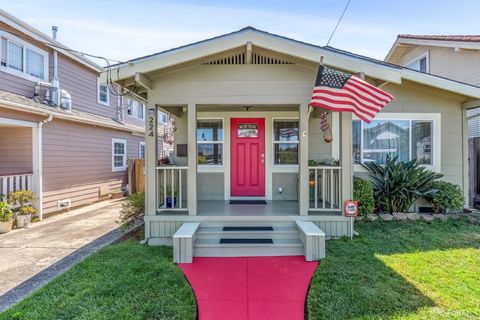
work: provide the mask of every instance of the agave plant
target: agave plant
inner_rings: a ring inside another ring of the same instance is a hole
[[[419,164],[415,159],[407,162],[398,161],[398,156],[392,157],[387,154],[385,166],[374,162],[368,162],[363,165],[369,171],[375,197],[375,201],[379,210],[390,212],[407,212],[417,199],[430,195],[436,191],[430,187],[432,182],[442,177],[443,175],[426,169]]]

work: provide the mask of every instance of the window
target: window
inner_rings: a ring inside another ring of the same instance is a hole
[[[127,113],[130,117],[131,116],[140,120],[144,120],[145,118],[145,107],[143,103],[134,100],[128,99],[127,102]]]
[[[397,156],[400,161],[408,161],[416,158],[421,164],[432,166],[434,161],[433,156],[433,134],[434,120],[423,119],[419,120],[397,119],[387,119],[383,120],[374,120],[369,124],[357,120],[353,120],[352,127],[353,135],[352,139],[353,143],[353,158],[355,165],[369,161],[374,161],[384,165],[388,153],[392,156]]]
[[[197,162],[201,165],[223,165],[223,124],[222,120],[197,120]]]
[[[109,106],[109,90],[107,84],[103,84],[99,83],[99,79],[97,79],[97,102],[104,105]]]
[[[145,159],[145,142],[139,142],[139,158],[141,159]]]
[[[127,158],[126,149],[126,140],[120,139],[112,139],[112,172],[121,171],[122,171],[126,169],[126,156]]]
[[[406,67],[411,69],[426,73],[428,72],[428,63],[427,54],[425,54],[425,55],[419,58],[408,64],[407,65]]]
[[[46,81],[48,76],[47,72],[48,68],[48,56],[47,52],[43,51],[16,37],[7,33],[0,31],[0,49],[1,67],[4,72],[10,73],[33,81],[42,80]]]
[[[159,112],[158,115],[158,119],[159,123],[167,123],[168,121],[168,117],[165,113],[161,112]]]
[[[274,120],[273,127],[274,160],[274,165],[294,165],[298,164],[298,156],[299,134],[299,125],[298,120]]]

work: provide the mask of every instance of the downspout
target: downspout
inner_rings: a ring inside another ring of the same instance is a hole
[[[50,113],[47,119],[43,120],[38,123],[37,130],[37,148],[38,160],[37,167],[38,165],[37,172],[37,192],[38,194],[37,205],[39,217],[39,221],[43,219],[43,145],[42,147],[43,142],[42,135],[43,135],[42,131],[43,125],[47,123],[52,121],[53,115]]]

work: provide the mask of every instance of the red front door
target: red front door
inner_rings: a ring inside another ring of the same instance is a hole
[[[231,196],[265,196],[265,118],[231,118]]]

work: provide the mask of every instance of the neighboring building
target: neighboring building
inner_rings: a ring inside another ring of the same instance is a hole
[[[102,68],[78,54],[65,48],[65,46],[5,12],[0,10],[0,190],[0,195],[19,189],[31,189],[38,193],[40,216],[68,208],[87,204],[122,193],[125,187],[127,159],[143,157],[144,151],[144,106],[137,103],[134,116],[124,116],[125,111],[120,100],[108,86],[98,81]],[[65,104],[54,106],[46,101],[47,86],[54,81],[54,51],[58,52],[58,74],[59,88],[66,91],[71,97],[71,105]],[[38,98],[33,98],[35,85],[44,81]]]
[[[120,84],[142,79],[142,85],[126,86],[148,100],[148,120],[153,122],[157,109],[170,113],[175,119],[175,139],[174,166],[157,166],[155,128],[146,133],[146,196],[145,235],[150,244],[172,243],[172,236],[185,224],[174,244],[174,252],[194,256],[302,254],[308,252],[308,242],[296,221],[313,222],[331,238],[352,235],[351,221],[342,214],[344,201],[352,198],[352,175],[364,173],[364,169],[353,162],[353,154],[358,155],[357,161],[382,161],[388,152],[407,160],[420,157],[427,168],[444,173],[444,179],[458,185],[466,193],[468,189],[466,125],[464,107],[480,99],[480,88],[412,70],[333,48],[316,46],[248,27],[229,34],[132,60],[112,67],[113,81]],[[365,80],[392,94],[396,99],[386,106],[369,126],[347,112],[329,114],[334,141],[326,143],[320,128],[320,110],[309,111],[309,104],[321,55],[325,65],[365,76]],[[308,160],[322,161],[330,158],[338,159],[339,166],[308,167]],[[273,244],[249,243],[251,238],[273,239]],[[263,205],[233,204],[237,202],[266,201]],[[190,232],[196,234],[192,241],[184,242]],[[186,222],[200,222],[200,230],[192,224]]]
[[[416,70],[447,78],[477,86],[480,86],[480,35],[399,35],[386,57],[384,61]],[[480,137],[480,106],[473,105],[467,113],[469,119],[468,128],[468,134],[470,138],[476,137]]]

